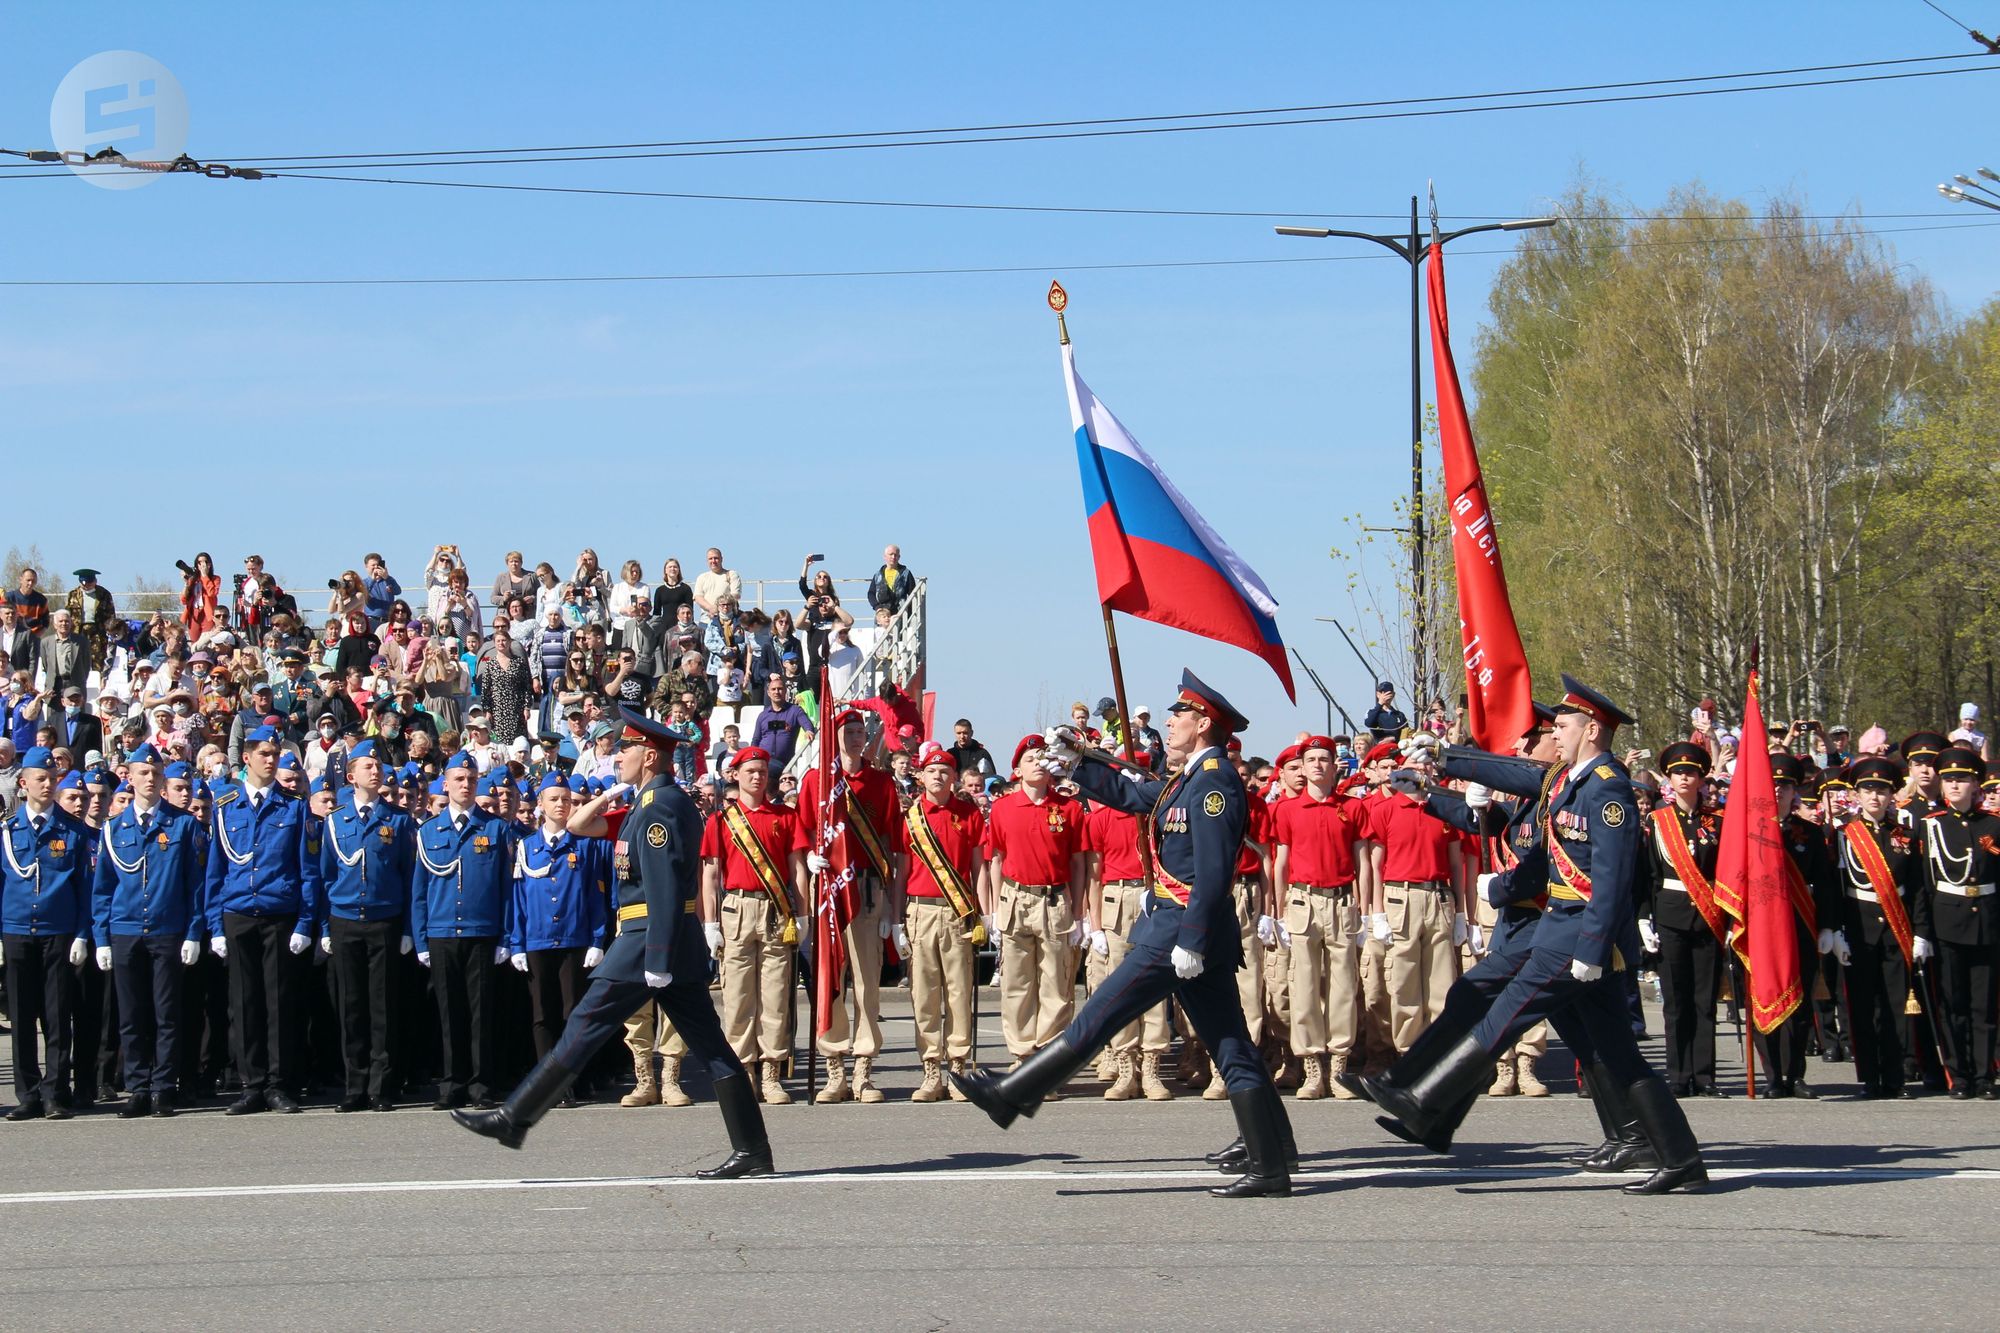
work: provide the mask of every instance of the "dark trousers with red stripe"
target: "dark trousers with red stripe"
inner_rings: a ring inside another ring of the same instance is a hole
[[[1659,971],[1665,1028],[1667,1080],[1678,1091],[1715,1086],[1716,1042],[1716,1008],[1722,964],[1721,945],[1705,923],[1693,930],[1664,925],[1659,927],[1661,965]]]

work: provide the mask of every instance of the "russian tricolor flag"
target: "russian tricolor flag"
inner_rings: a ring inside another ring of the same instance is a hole
[[[1275,620],[1278,605],[1260,578],[1203,519],[1114,415],[1095,398],[1076,372],[1072,347],[1065,341],[1061,350],[1101,604],[1110,609],[1244,648],[1264,659],[1278,675],[1290,699],[1297,701],[1291,673]]]

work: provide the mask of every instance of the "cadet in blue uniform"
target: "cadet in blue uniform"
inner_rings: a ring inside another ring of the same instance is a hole
[[[55,803],[54,759],[48,747],[35,746],[20,756],[18,786],[20,804],[6,821],[0,847],[0,953],[4,953],[13,1032],[14,1080],[18,1104],[6,1117],[14,1122],[34,1118],[67,1119],[73,1114],[69,1086],[72,1012],[77,970],[91,955],[90,896],[87,825]],[[39,1026],[47,1062],[46,1071],[37,1061],[36,1039]]]
[[[1561,761],[1539,800],[1549,908],[1536,924],[1531,954],[1470,1034],[1458,1038],[1410,1080],[1364,1079],[1371,1097],[1400,1122],[1402,1130],[1421,1141],[1436,1130],[1465,1098],[1488,1085],[1495,1052],[1504,1050],[1521,1031],[1565,1008],[1579,1019],[1614,1087],[1621,1087],[1638,1126],[1661,1163],[1648,1179],[1625,1187],[1629,1193],[1648,1194],[1706,1183],[1698,1147],[1672,1093],[1640,1054],[1626,1014],[1622,986],[1597,982],[1624,965],[1623,946],[1635,935],[1634,890],[1644,838],[1628,774],[1607,751],[1616,726],[1632,720],[1603,696],[1564,675],[1565,698],[1556,706],[1555,737]]]
[[[336,1109],[341,1112],[394,1109],[391,1035],[397,1015],[396,957],[413,949],[409,918],[415,862],[416,822],[385,799],[383,767],[372,739],[355,744],[346,761],[349,792],[326,817],[320,852],[326,907],[319,948],[331,958],[345,1072],[344,1097]]]
[[[1184,672],[1178,700],[1169,710],[1168,748],[1182,764],[1174,778],[1134,780],[1104,762],[1080,763],[1078,752],[1052,733],[1042,762],[1053,770],[1069,770],[1088,797],[1129,813],[1152,816],[1157,883],[1123,962],[1099,985],[1065,1032],[1004,1075],[951,1073],[952,1082],[1003,1128],[1034,1111],[1117,1033],[1167,996],[1176,997],[1215,1063],[1229,1094],[1242,1142],[1243,1178],[1210,1192],[1220,1197],[1287,1196],[1296,1151],[1282,1101],[1249,1037],[1233,975],[1242,960],[1233,896],[1234,868],[1248,819],[1245,789],[1223,746],[1248,723],[1239,712],[1190,672]]]
[[[301,1075],[296,1048],[291,955],[303,954],[311,945],[321,891],[317,841],[306,803],[276,784],[280,742],[276,729],[261,725],[246,734],[242,748],[245,782],[225,788],[215,797],[206,875],[206,915],[213,951],[228,964],[232,1047],[244,1091],[227,1112],[246,1115],[267,1109],[289,1113],[300,1110],[291,1090]]]
[[[514,869],[514,896],[509,943],[514,967],[528,977],[536,1058],[545,1061],[585,988],[585,972],[601,963],[609,936],[609,867],[605,844],[600,839],[578,837],[567,832],[571,798],[564,777],[552,772],[544,776],[535,795],[541,823],[519,840]]]
[[[411,930],[419,963],[428,968],[440,1015],[441,1059],[436,1109],[449,1110],[472,1102],[492,1107],[496,969],[507,959],[507,915],[511,908],[514,834],[507,822],[475,805],[476,765],[469,751],[459,751],[447,761],[442,779],[446,807],[418,828],[415,884],[411,899]]]
[[[658,1003],[686,1042],[691,1056],[707,1066],[733,1149],[722,1165],[695,1173],[706,1180],[771,1174],[774,1166],[757,1096],[743,1067],[727,1043],[708,991],[708,949],[696,915],[700,892],[702,819],[691,798],[671,780],[671,759],[677,740],[665,727],[624,705],[617,755],[618,780],[635,788],[633,808],[622,816],[614,852],[619,931],[554,1047],[498,1110],[484,1113],[454,1112],[454,1119],[472,1130],[516,1149],[605,1042],[621,1032],[625,1020],[650,1002]]]
[[[98,966],[113,975],[127,1100],[120,1118],[174,1115],[179,1065],[183,970],[199,960],[205,926],[202,910],[206,849],[202,832],[191,815],[161,800],[163,758],[151,744],[141,744],[127,759],[131,804],[107,821],[100,835],[93,887],[93,912]]]

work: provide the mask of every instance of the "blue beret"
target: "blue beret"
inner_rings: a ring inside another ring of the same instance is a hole
[[[90,785],[109,786],[113,780],[110,771],[102,767],[97,767],[85,771],[82,776],[83,782]]]
[[[288,751],[280,757],[277,767],[281,771],[296,771],[302,768],[301,762],[296,754]]]
[[[159,763],[161,758],[159,751],[148,741],[140,745],[127,756],[127,763],[152,765]]]
[[[496,794],[498,788],[505,784],[496,772],[490,772],[478,779],[475,788],[476,794],[489,796]]]
[[[544,775],[535,789],[536,797],[550,790],[560,788],[567,790],[569,785],[563,776],[559,773],[552,771]]]
[[[401,781],[407,785],[422,782],[423,770],[421,765],[412,760],[404,764],[400,771]]]
[[[349,750],[349,760],[369,757],[373,757],[375,752],[375,740],[367,739],[359,742]]]
[[[63,777],[56,785],[56,790],[61,791],[80,789],[83,785],[81,773],[73,769]]]
[[[428,794],[434,796],[440,796],[445,794],[442,779],[432,780],[428,787]]]
[[[132,790],[128,781],[120,781],[114,790],[113,794],[128,793]]]
[[[275,743],[280,739],[276,728],[265,725],[261,725],[245,733],[244,740],[245,745],[254,745],[268,742]]]
[[[45,770],[53,768],[54,764],[52,751],[49,747],[33,746],[21,755],[18,767],[25,770],[32,769]]]
[[[573,794],[589,794],[589,783],[585,777],[572,774],[566,780],[566,785]],[[561,776],[553,772],[548,776],[555,777]]]
[[[470,751],[460,750],[448,758],[443,765],[443,772],[448,772],[454,769],[464,768],[476,771],[477,765]]]
[[[310,783],[308,789],[309,793],[331,792],[333,788],[330,779],[330,773],[323,773],[320,777],[313,779]]]
[[[177,761],[166,766],[163,772],[163,776],[168,779],[189,779],[192,775],[192,766],[184,761]]]

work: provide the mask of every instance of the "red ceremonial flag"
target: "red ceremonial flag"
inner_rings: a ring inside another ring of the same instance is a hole
[[[813,813],[816,830],[814,849],[830,863],[814,884],[814,935],[815,1037],[828,1032],[846,968],[844,928],[854,918],[856,907],[856,877],[847,834],[847,783],[837,760],[836,727],[824,724],[818,729],[817,796],[818,807]],[[831,701],[829,672],[823,668],[820,683],[820,699]],[[822,706],[830,716],[831,702]]]
[[[1739,750],[1723,820],[1714,886],[1716,901],[1738,925],[1730,942],[1749,973],[1750,1011],[1755,1030],[1768,1034],[1796,1011],[1803,999],[1796,912],[1789,885],[1791,867],[1781,834],[1769,752],[1762,740],[1766,733],[1760,704],[1758,673],[1751,670]]]
[[[1474,741],[1484,749],[1505,754],[1534,725],[1530,673],[1507,591],[1497,536],[1449,343],[1442,247],[1434,243],[1429,250],[1428,294],[1446,506],[1450,517],[1467,688],[1468,726]]]

